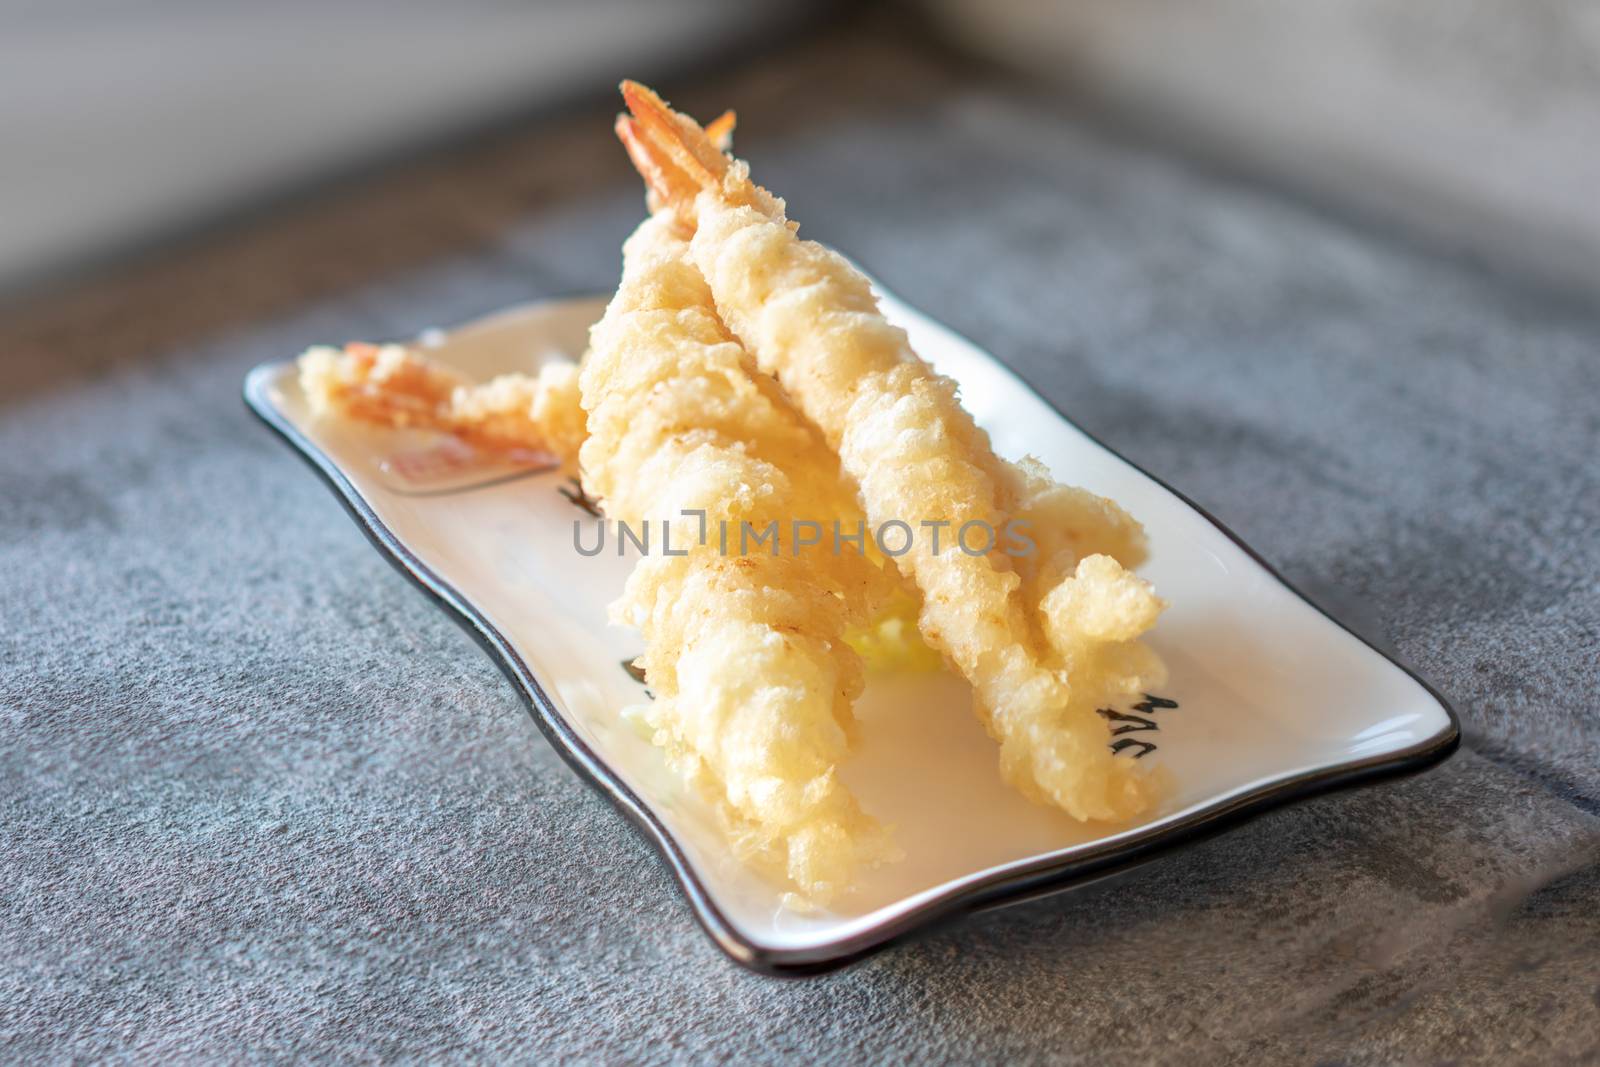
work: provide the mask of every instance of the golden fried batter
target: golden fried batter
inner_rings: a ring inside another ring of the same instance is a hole
[[[785,533],[779,554],[722,552],[715,533],[699,544],[701,526],[787,524],[797,517],[849,515],[855,510],[834,458],[724,328],[669,216],[648,219],[625,244],[622,283],[595,329],[580,377],[589,435],[580,452],[586,488],[603,499],[608,518],[633,524],[671,522],[674,540],[688,555],[650,554],[638,562],[613,617],[640,628],[647,647],[641,661],[656,698],[640,714],[676,766],[719,798],[736,842],[781,869],[808,900],[822,903],[850,884],[858,868],[893,854],[885,834],[858,806],[835,772],[848,747],[852,702],[864,686],[861,661],[843,637],[893,586],[887,573],[855,552],[791,554]]]

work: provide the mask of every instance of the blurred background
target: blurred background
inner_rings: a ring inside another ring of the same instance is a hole
[[[620,70],[651,80],[691,74],[732,55],[747,57],[858,14],[858,5],[802,0],[658,0],[649,4],[612,0],[465,0],[450,4],[337,0],[221,5],[191,0],[0,1],[0,295],[15,296],[343,177],[611,92]],[[1561,283],[1600,289],[1600,7],[1587,0],[1305,0],[1288,5],[1267,0],[908,0],[880,7],[909,33],[1067,89],[1080,103],[1220,161],[1368,217]]]

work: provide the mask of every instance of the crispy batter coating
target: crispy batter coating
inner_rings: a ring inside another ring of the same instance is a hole
[[[718,797],[736,843],[785,874],[807,899],[821,904],[849,885],[858,869],[894,854],[883,830],[863,812],[835,774],[847,750],[853,701],[864,685],[860,658],[843,638],[894,586],[884,570],[855,552],[792,554],[784,531],[777,551],[720,552],[718,524],[786,527],[793,518],[858,514],[834,457],[718,320],[709,291],[667,216],[648,219],[626,243],[620,288],[593,333],[580,378],[589,434],[580,452],[586,488],[603,499],[608,518],[633,524],[671,522],[676,557],[655,551],[639,560],[613,616],[642,630],[647,648],[641,660],[656,699],[639,713],[676,767]],[[704,511],[708,537],[700,544],[701,519],[684,511]]]
[[[910,348],[904,332],[885,321],[866,278],[843,258],[816,243],[799,240],[780,200],[751,182],[746,164],[723,155],[690,118],[675,113],[645,87],[624,82],[623,93],[634,118],[628,144],[656,203],[672,212],[711,291],[721,319],[838,453],[844,471],[857,481],[869,522],[948,520],[954,530],[974,520],[999,531],[1016,518],[1043,520],[1035,529],[1040,550],[1030,558],[934,551],[928,538],[896,562],[922,592],[921,634],[973,683],[981,715],[1000,746],[1003,772],[1019,789],[1080,819],[1124,819],[1148,809],[1157,791],[1152,779],[1108,749],[1109,730],[1095,708],[1108,695],[1152,685],[1161,672],[1155,657],[1133,642],[1162,607],[1148,584],[1126,572],[1114,553],[1132,562],[1144,543],[1137,525],[1108,500],[1052,485],[1037,468],[1004,463],[957,399],[955,383],[933,372]]]
[[[478,385],[402,346],[355,343],[339,349],[320,345],[309,350],[299,359],[301,385],[316,415],[335,412],[346,417],[386,426],[424,428],[452,434],[489,450],[522,450],[548,453],[573,466],[584,435],[585,418],[580,404],[577,365],[563,362],[545,364],[537,375],[507,374]]]

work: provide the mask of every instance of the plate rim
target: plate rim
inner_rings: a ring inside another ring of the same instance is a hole
[[[723,953],[747,968],[769,976],[798,977],[837,970],[936,925],[970,913],[1043,897],[1108,877],[1282,807],[1331,792],[1419,773],[1442,763],[1460,747],[1461,722],[1451,703],[1417,672],[1321,607],[1212,513],[1075,422],[1011,366],[963,334],[873,283],[881,296],[928,321],[983,355],[1060,419],[1098,446],[1156,484],[1219,530],[1278,584],[1417,684],[1446,714],[1445,729],[1404,749],[1304,771],[1258,785],[1195,810],[1175,822],[1144,828],[1060,857],[1011,864],[989,877],[963,883],[845,937],[799,948],[771,947],[747,939],[718,907],[671,832],[566,722],[516,647],[462,593],[435,573],[386,525],[339,466],[272,404],[266,385],[294,360],[266,360],[247,372],[242,390],[244,405],[321,477],[381,556],[467,631],[510,681],[548,742],[575,772],[633,823],[666,861],[699,924]],[[488,312],[443,331],[445,335],[545,305],[603,299],[603,294],[575,293],[537,298]]]

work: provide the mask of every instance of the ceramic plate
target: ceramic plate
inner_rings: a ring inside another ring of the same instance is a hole
[[[735,960],[763,971],[797,973],[838,966],[935,919],[1086,883],[1237,819],[1319,791],[1431,766],[1455,749],[1459,730],[1452,710],[1426,684],[1313,606],[1213,519],[1079,430],[993,357],[916,311],[889,297],[884,306],[923,357],[960,383],[965,403],[1005,456],[1037,455],[1062,479],[1116,499],[1147,525],[1153,550],[1142,572],[1171,603],[1151,638],[1171,670],[1167,686],[1106,711],[1120,757],[1164,765],[1176,786],[1163,807],[1135,824],[1085,826],[1026,801],[999,779],[996,749],[972,715],[965,683],[944,674],[875,679],[858,705],[860,743],[841,773],[867,810],[893,827],[906,859],[866,875],[858,889],[822,914],[786,909],[781,892],[732,858],[703,802],[666,769],[659,754],[617,714],[649,697],[627,664],[641,649],[637,634],[607,625],[605,606],[619,594],[634,557],[582,556],[574,547],[575,525],[592,548],[595,520],[573,482],[529,458],[496,466],[449,440],[312,418],[289,361],[262,365],[245,382],[246,402],[325,477],[381,552],[475,633],[529,703],[534,718],[561,755],[640,826],[665,857],[704,928]],[[579,298],[517,308],[417,342],[434,358],[477,378],[580,354],[603,301]]]

